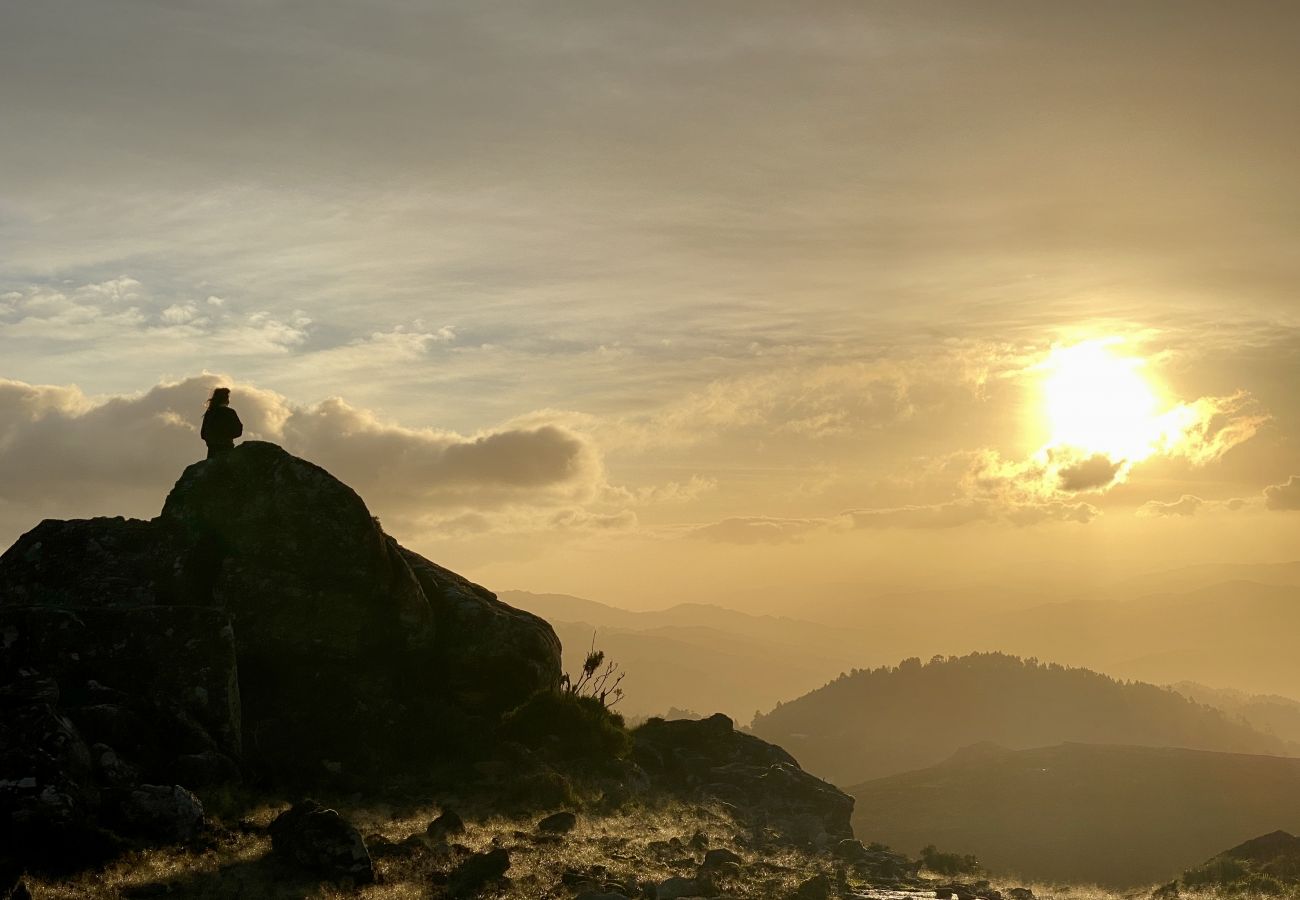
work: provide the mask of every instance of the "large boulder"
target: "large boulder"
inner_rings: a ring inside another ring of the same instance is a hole
[[[561,644],[553,629],[543,618],[503,603],[491,592],[407,549],[398,547],[431,605],[437,626],[434,644],[439,679],[461,704],[505,710],[515,706],[540,689],[559,685]]]
[[[653,717],[633,732],[633,757],[653,780],[670,790],[687,797],[725,801],[758,829],[770,830],[779,840],[822,848],[853,837],[851,822],[854,798],[801,769],[796,761],[782,748],[736,730],[731,719],[720,713],[701,720],[666,720]]]
[[[239,760],[264,774],[302,779],[392,772],[395,764],[420,763],[464,737],[491,733],[490,722],[537,691],[559,684],[560,644],[547,622],[499,602],[492,593],[400,546],[384,532],[357,493],[324,470],[271,444],[249,440],[225,455],[193,464],[181,475],[156,520],[99,519],[42,522],[0,557],[0,689],[24,670],[38,671],[62,696],[60,707],[93,743],[104,745],[114,763],[111,782],[135,767],[155,784],[218,778]]]
[[[238,634],[241,657],[282,653],[344,659],[429,642],[433,631],[432,613],[417,581],[360,497],[328,472],[269,443],[249,441],[232,452],[188,466],[166,499],[158,523],[176,539],[190,568],[197,570],[191,588],[229,611]]]

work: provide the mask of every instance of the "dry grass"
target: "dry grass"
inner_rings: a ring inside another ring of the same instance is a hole
[[[270,857],[270,841],[264,832],[235,830],[225,832],[212,848],[199,852],[168,848],[127,855],[102,872],[84,874],[67,881],[28,879],[36,898],[107,900],[154,886],[170,897],[229,898],[319,898],[352,897],[368,900],[437,897],[441,891],[433,883],[433,873],[449,871],[463,857],[447,845],[423,845],[407,855],[379,857],[374,861],[379,883],[353,891],[305,880]],[[699,854],[657,852],[650,844],[678,838],[687,842],[697,830],[707,834],[710,846],[735,848],[742,835],[733,820],[715,808],[677,804],[659,808],[642,808],[606,815],[580,815],[578,827],[560,841],[541,840],[534,829],[538,815],[520,819],[491,815],[476,817],[473,809],[460,809],[468,830],[454,842],[477,852],[501,846],[511,851],[510,887],[484,896],[510,900],[573,896],[573,890],[560,884],[563,872],[604,865],[612,881],[660,881],[674,875],[693,875]],[[752,861],[742,882],[730,886],[734,897],[777,897],[825,867],[825,861],[791,849],[756,858],[742,849],[738,852]],[[389,807],[340,808],[369,840],[379,835],[395,843],[424,832],[427,823],[441,811],[438,806],[397,812]],[[245,821],[265,827],[284,807],[267,806],[245,817]]]
[[[511,853],[510,886],[483,895],[494,900],[541,900],[573,897],[575,890],[561,884],[562,873],[604,866],[613,881],[641,883],[694,874],[700,853],[667,853],[651,845],[677,838],[686,843],[698,830],[708,836],[709,846],[733,849],[748,861],[741,877],[721,885],[727,897],[769,900],[785,897],[803,881],[821,871],[834,876],[829,859],[795,849],[782,849],[758,854],[746,849],[746,832],[718,808],[680,803],[626,810],[606,815],[580,814],[576,829],[559,841],[540,840],[534,826],[540,815],[523,818],[502,817],[450,804],[465,817],[467,829],[455,842],[475,852],[503,846]],[[303,878],[270,857],[270,840],[262,830],[234,828],[201,853],[172,847],[129,855],[102,872],[85,874],[68,881],[28,879],[37,900],[108,900],[154,886],[168,897],[289,899],[293,898],[358,898],[362,900],[410,900],[441,897],[433,873],[449,871],[464,856],[446,845],[421,844],[408,854],[375,858],[379,882],[353,891]],[[372,844],[377,836],[396,843],[424,832],[427,823],[442,811],[436,806],[398,810],[387,806],[351,807],[340,807]],[[995,887],[1028,886],[1040,900],[1148,900],[1152,888],[1120,892],[1087,885],[1054,885],[993,878]],[[262,806],[244,817],[243,822],[264,828],[285,806]],[[851,888],[878,898],[917,896],[870,889],[866,884],[850,883]],[[1214,894],[1183,893],[1188,900],[1214,900]],[[1264,900],[1256,895],[1236,895],[1233,900]]]

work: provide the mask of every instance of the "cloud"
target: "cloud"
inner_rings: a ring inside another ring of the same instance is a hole
[[[1164,435],[1159,452],[1171,457],[1188,459],[1195,466],[1205,466],[1220,459],[1231,450],[1252,438],[1263,424],[1269,421],[1270,416],[1259,409],[1253,397],[1244,391],[1229,396],[1200,398],[1192,402],[1181,404],[1162,417]]]
[[[141,394],[91,398],[75,388],[0,380],[0,496],[9,522],[21,516],[113,514],[153,515],[181,468],[203,455],[197,429],[207,395],[219,383],[232,386],[234,404],[245,424],[245,437],[269,440],[318,463],[357,489],[379,515],[413,523],[432,513],[479,512],[508,508],[551,510],[551,525],[576,526],[584,515],[592,527],[629,522],[617,512],[607,521],[581,508],[606,486],[601,455],[587,438],[565,427],[539,424],[526,428],[503,428],[472,435],[400,426],[335,397],[312,405],[299,405],[272,391],[208,374],[157,385]]]
[[[1019,526],[1028,526],[1046,522],[1070,522],[1086,524],[1101,514],[1097,508],[1085,502],[1050,501],[1009,503],[985,498],[968,498],[944,503],[887,508],[852,509],[846,512],[855,528],[900,528],[945,529],[981,522],[1004,522]]]
[[[1143,517],[1191,517],[1196,515],[1206,503],[1203,499],[1194,495],[1186,494],[1176,501],[1171,502],[1149,501],[1141,506],[1136,514]]]
[[[1071,463],[1057,470],[1058,484],[1061,490],[1072,493],[1102,490],[1113,484],[1119,476],[1124,466],[1123,461],[1113,461],[1104,454],[1099,453],[1080,461]]]
[[[798,542],[811,533],[836,526],[835,520],[819,518],[785,518],[754,516],[750,517],[731,517],[693,529],[688,534],[693,537],[716,542],[751,545],[756,544],[777,544]]]
[[[1284,483],[1270,486],[1264,489],[1264,499],[1266,508],[1275,511],[1291,511],[1300,510],[1300,475],[1292,475]]]
[[[882,508],[851,509],[846,512],[855,528],[951,528],[975,522],[990,521],[996,518],[995,505],[986,500],[968,499],[937,504]]]
[[[900,360],[821,362],[795,357],[764,368],[764,372],[717,379],[684,394],[643,415],[613,417],[599,426],[603,445],[638,450],[688,447],[725,435],[761,428],[771,435],[781,435],[797,441],[816,442],[848,435],[873,433],[914,417],[919,403],[912,393],[919,387],[934,394],[940,380],[949,394],[966,390],[945,380],[954,362],[941,352],[938,358]]]
[[[718,483],[716,479],[693,474],[686,482],[671,481],[661,484],[654,484],[633,488],[622,486],[609,486],[606,490],[606,500],[617,503],[634,503],[640,505],[680,505],[692,502],[717,489]]]
[[[0,309],[0,339],[62,347],[81,345],[111,346],[119,365],[138,355],[150,358],[222,354],[237,356],[282,355],[306,343],[312,319],[298,309],[289,314],[273,314],[264,310],[239,311],[212,297],[202,306],[192,301],[167,301],[157,298],[138,280],[127,275],[73,287],[31,284],[5,294],[5,303]]]

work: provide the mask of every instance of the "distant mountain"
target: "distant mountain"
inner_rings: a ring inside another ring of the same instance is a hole
[[[1246,722],[1259,731],[1277,736],[1287,744],[1289,755],[1300,756],[1300,701],[1277,695],[1258,695],[1230,689],[1218,689],[1192,682],[1180,682],[1169,686],[1175,691],[1199,703],[1215,707]]]
[[[1043,657],[1098,669],[1114,675],[1162,684],[1186,680],[1231,687],[1257,693],[1300,694],[1300,658],[1292,652],[1292,637],[1300,627],[1300,586],[1233,580],[1145,595],[1129,600],[1081,600],[1051,604],[991,617],[967,628],[967,638],[980,646]]]
[[[1066,741],[1191,748],[1244,753],[1286,755],[1285,743],[1221,712],[1194,702],[1170,690],[1143,683],[1125,683],[1086,669],[1041,664],[997,652],[935,659],[926,664],[912,658],[893,668],[853,671],[754,720],[753,732],[786,748],[810,771],[841,785],[933,765],[965,745],[986,740],[1015,749],[1053,745]]]
[[[975,854],[993,872],[1013,872],[1023,878],[1132,887],[1170,880],[1223,848],[1276,829],[1300,830],[1300,759],[1162,748],[1066,744],[1017,752],[985,746],[959,753],[939,766],[862,783],[848,790],[856,799],[854,826],[860,840],[882,842],[909,854],[930,843],[948,851]]]
[[[627,672],[623,685],[626,694],[618,710],[630,716],[660,715],[674,707],[707,713],[722,711],[741,722],[748,722],[757,710],[769,707],[779,700],[796,697],[851,667],[858,658],[855,651],[861,638],[855,631],[787,618],[751,615],[710,605],[684,604],[657,611],[635,612],[568,595],[505,591],[500,596],[505,602],[543,617],[553,625],[563,645],[566,671],[576,671],[593,642]]]
[[[1290,562],[1267,564],[1233,564],[1211,563],[1141,574],[1118,581],[1107,588],[1104,594],[1118,598],[1135,598],[1154,594],[1186,591],[1226,582],[1250,582],[1267,585],[1300,587],[1300,560]]]

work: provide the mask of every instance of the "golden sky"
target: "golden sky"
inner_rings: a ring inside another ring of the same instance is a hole
[[[0,8],[0,544],[47,516],[152,515],[182,466],[203,454],[194,429],[210,387],[226,382],[250,431],[321,463],[355,486],[396,537],[492,587],[571,592],[632,607],[694,600],[797,614],[826,598],[964,584],[1015,584],[1052,593],[1154,567],[1295,559],[1300,525],[1300,324],[1299,185],[1300,7],[1288,2],[560,2],[541,4],[44,1]]]

